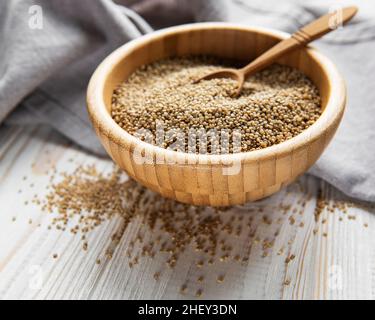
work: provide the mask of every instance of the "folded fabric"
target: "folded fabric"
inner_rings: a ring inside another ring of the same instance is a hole
[[[85,107],[85,96],[88,80],[100,61],[113,50],[130,40],[152,30],[147,23],[133,11],[107,0],[62,0],[23,1],[12,0],[0,2],[1,25],[0,42],[0,121],[20,103],[20,105],[7,121],[11,123],[47,123],[80,145],[95,152],[105,154],[92,130]],[[41,28],[37,28],[37,23],[32,24],[37,17],[39,7],[42,13]]]

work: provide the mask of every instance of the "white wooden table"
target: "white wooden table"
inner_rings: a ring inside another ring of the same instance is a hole
[[[230,238],[235,251],[247,255],[248,260],[239,262],[231,257],[224,261],[217,260],[211,265],[205,262],[201,268],[196,265],[202,258],[201,253],[191,250],[186,251],[173,269],[166,267],[164,253],[157,253],[153,259],[145,257],[130,269],[126,250],[142,225],[137,219],[129,225],[115,251],[112,259],[106,261],[103,256],[112,235],[121,222],[118,217],[102,224],[89,235],[89,251],[82,250],[82,242],[79,236],[47,228],[52,218],[30,202],[34,194],[45,195],[50,173],[45,173],[54,166],[60,171],[74,169],[77,165],[94,163],[104,171],[112,165],[109,160],[96,158],[71,144],[64,138],[45,127],[0,127],[0,264],[0,299],[182,299],[186,298],[237,299],[374,299],[375,290],[375,217],[373,208],[356,203],[343,210],[343,203],[350,203],[341,193],[325,183],[309,176],[305,176],[291,186],[268,199],[241,207],[234,208],[225,214],[238,217],[243,216],[245,222],[252,216],[251,231],[240,236]],[[318,215],[316,209],[317,199],[323,211]],[[338,209],[331,206],[338,201],[343,201]],[[295,257],[286,264],[286,257]],[[218,282],[219,276],[224,276],[224,281]],[[98,258],[102,259],[102,264],[95,263]],[[181,292],[183,284],[187,288]],[[53,254],[59,254],[55,260]]]

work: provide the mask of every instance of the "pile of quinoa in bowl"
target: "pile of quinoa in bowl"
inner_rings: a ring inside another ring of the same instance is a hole
[[[203,153],[203,143],[198,139],[197,146],[190,144],[191,132],[199,133],[201,129],[206,133],[214,130],[229,133],[221,136],[221,141],[207,140],[204,151],[212,154],[253,151],[280,143],[297,135],[314,123],[321,114],[321,99],[317,88],[308,77],[296,68],[275,64],[247,78],[240,96],[232,97],[237,81],[227,78],[204,80],[194,84],[194,80],[224,67],[238,67],[238,62],[226,61],[213,57],[192,56],[163,59],[140,67],[131,74],[129,78],[118,86],[113,92],[111,114],[116,123],[130,134],[145,140],[144,132],[149,132],[152,137],[151,144],[170,149],[176,149],[176,140],[181,132],[185,134],[183,144],[178,145],[178,151],[193,153]],[[164,132],[171,132],[166,139],[158,140],[158,131],[161,127]],[[236,135],[240,135],[239,144],[236,149],[232,143]],[[228,143],[223,143],[226,137]]]

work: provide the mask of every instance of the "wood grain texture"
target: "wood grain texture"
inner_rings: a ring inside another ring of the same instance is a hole
[[[113,160],[132,177],[143,185],[168,197],[184,202],[200,205],[222,206],[238,204],[263,198],[277,191],[305,172],[319,157],[333,136],[340,122],[344,109],[346,97],[344,82],[333,64],[326,58],[311,48],[299,49],[280,59],[280,63],[298,68],[312,79],[319,89],[322,97],[323,114],[312,126],[294,138],[265,149],[230,155],[205,155],[185,154],[153,146],[133,137],[117,125],[110,115],[112,93],[115,87],[123,81],[139,66],[163,58],[177,55],[200,54],[215,55],[221,57],[252,59],[289,35],[277,31],[218,23],[204,23],[170,28],[142,37],[123,46],[110,55],[98,68],[90,81],[87,97],[88,110],[95,129],[103,145]],[[151,161],[142,163],[140,159],[147,159]],[[227,171],[231,168],[239,170]]]
[[[121,221],[116,218],[107,221],[89,235],[89,251],[83,251],[80,236],[75,236],[70,233],[46,229],[54,216],[41,212],[37,206],[26,204],[35,194],[44,195],[51,175],[47,172],[55,165],[58,171],[72,171],[80,164],[95,164],[99,170],[106,171],[112,166],[112,161],[95,157],[68,143],[64,138],[44,127],[1,127],[0,132],[0,199],[2,206],[0,217],[0,299],[173,299],[195,298],[196,290],[202,289],[202,299],[375,299],[375,209],[358,205],[349,208],[345,214],[342,210],[330,211],[327,205],[316,218],[316,201],[324,201],[329,204],[339,200],[350,202],[345,196],[324,182],[306,175],[271,197],[260,201],[232,208],[229,213],[246,220],[252,217],[251,228],[252,240],[248,239],[247,234],[231,238],[234,249],[242,255],[248,255],[248,262],[241,264],[228,260],[197,268],[196,263],[203,256],[192,249],[185,252],[174,269],[166,268],[164,253],[157,253],[153,259],[146,258],[133,268],[128,268],[129,259],[126,254],[132,239],[144,227],[140,219],[132,222],[127,228],[114,252],[113,258],[98,265],[94,262],[103,256],[112,236],[121,226]],[[264,256],[264,241],[272,241],[273,245]],[[220,284],[216,282],[217,275],[225,275],[225,280]],[[187,284],[186,292],[182,295],[179,291],[182,284]],[[286,265],[285,259],[292,254],[296,256]],[[197,283],[198,276],[204,276],[204,283]],[[160,271],[160,279],[156,281],[153,274]],[[52,259],[55,252],[59,258]]]

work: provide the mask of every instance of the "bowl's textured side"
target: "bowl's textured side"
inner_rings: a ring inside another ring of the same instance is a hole
[[[248,36],[251,32],[256,35],[253,42],[254,47],[247,46],[247,50],[255,56],[265,50],[283,36],[275,32],[239,27],[230,27],[219,24],[199,24],[199,25],[180,27],[157,33],[131,46],[120,49],[107,59],[93,76],[88,89],[88,110],[96,132],[106,150],[113,160],[133,178],[145,186],[167,197],[186,203],[197,205],[224,206],[239,204],[269,196],[294,180],[315,163],[333,136],[340,122],[345,107],[345,86],[339,74],[330,61],[311,49],[302,49],[279,61],[298,67],[309,76],[319,88],[323,99],[323,114],[314,125],[299,135],[285,142],[262,150],[225,156],[199,156],[169,151],[143,143],[123,131],[109,116],[110,96],[116,83],[124,79],[124,74],[112,71],[130,66],[132,58],[124,65],[123,60],[128,56],[136,57],[137,62],[124,73],[128,74],[139,65],[169,55],[201,52],[199,46],[207,46],[207,41],[201,39],[207,36],[215,48],[211,51],[222,53],[220,45],[212,38],[220,38],[222,46],[226,47],[236,39],[241,43],[246,43],[240,40],[241,36]],[[243,55],[243,48],[233,48],[225,55],[232,56]],[[141,163],[137,160],[143,155],[152,160]],[[133,51],[138,48],[142,48],[140,52]],[[226,30],[223,36],[221,29]],[[147,54],[142,56],[143,49]],[[194,41],[195,37],[201,41]],[[113,84],[107,86],[108,81]],[[228,173],[227,168],[232,168]]]

